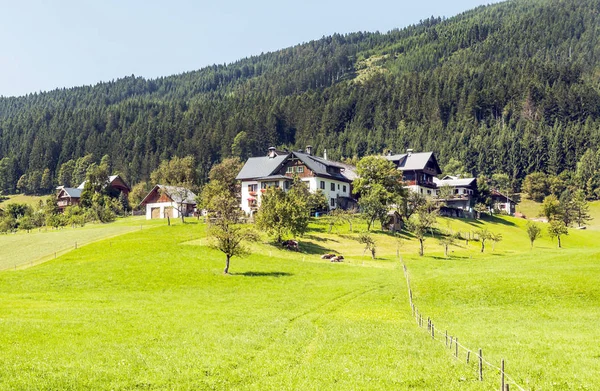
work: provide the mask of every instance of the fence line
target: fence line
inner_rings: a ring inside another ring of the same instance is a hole
[[[466,364],[470,363],[471,354],[472,350],[459,342],[458,337],[448,334],[447,327],[442,335],[438,327],[436,335],[436,328],[432,319],[427,316],[427,331],[433,340],[444,344],[447,348],[451,349],[454,344],[454,359],[461,361],[460,354],[461,348],[466,354]],[[500,372],[500,391],[509,391],[509,383],[515,386],[521,391],[526,391],[523,387],[505,372],[505,360],[502,358],[500,367],[493,364],[483,358],[482,350],[479,349],[475,356],[478,360],[478,370],[479,380],[483,382],[483,367],[484,365]],[[410,280],[407,268],[403,261],[401,260],[406,280],[410,307],[412,311],[412,315],[415,320],[418,327],[423,329],[423,313],[421,313],[413,302],[413,294],[410,284]]]
[[[113,239],[129,233],[136,232],[137,228],[131,230],[116,234],[83,241],[80,240],[74,241],[70,245],[57,249],[35,259],[11,264],[4,267],[0,267],[0,271],[21,270],[36,266],[57,258],[79,248],[101,241],[106,240]],[[140,230],[143,230],[142,225],[140,225]],[[110,242],[110,246],[112,247],[112,242]]]

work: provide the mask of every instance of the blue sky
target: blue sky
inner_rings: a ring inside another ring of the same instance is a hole
[[[196,69],[215,63],[227,63],[245,57],[290,46],[335,33],[345,33],[359,31],[385,31],[415,23],[432,15],[448,17],[480,5],[498,1],[464,0],[431,0],[409,1],[402,0],[288,1],[265,0],[247,1],[232,0],[228,2],[180,0],[145,1],[137,0],[59,0],[55,1],[35,0],[0,0],[0,96],[13,96],[65,87],[93,84],[133,74],[149,78],[174,74]]]

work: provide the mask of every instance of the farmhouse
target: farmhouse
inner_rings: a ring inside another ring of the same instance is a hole
[[[438,177],[441,173],[441,169],[433,152],[428,152],[414,153],[412,149],[407,149],[407,153],[394,155],[390,152],[385,158],[394,163],[403,174],[403,180],[409,190],[423,195],[427,197],[436,197],[439,202],[445,203],[441,208],[441,213],[448,216],[463,217],[468,214],[472,213],[477,198],[477,182],[476,178],[462,178],[447,175],[440,179]],[[449,194],[444,195],[442,190],[445,186],[449,187]]]
[[[432,196],[436,195],[436,183],[433,181],[436,176],[441,174],[441,170],[439,166],[436,158],[433,152],[413,153],[413,149],[408,149],[407,153],[394,155],[390,152],[385,157],[387,160],[392,161],[403,174],[402,180],[406,183],[407,188],[417,193],[423,194],[425,196]]]
[[[516,210],[516,202],[506,195],[498,191],[499,190],[492,189],[491,194],[493,209],[510,215],[514,215]]]
[[[477,182],[476,178],[463,178],[448,175],[440,179],[434,177],[434,181],[437,187],[436,194],[439,202],[445,203],[441,210],[442,215],[454,217],[465,217],[465,212],[471,213],[477,201]],[[443,194],[442,188],[447,186],[449,190],[448,194]]]
[[[62,212],[66,208],[70,206],[79,205],[82,192],[85,186],[86,181],[84,181],[76,188],[72,188],[61,186],[57,188],[58,209]],[[127,196],[131,190],[129,186],[120,175],[113,175],[108,178],[106,189],[108,195],[115,198],[119,196],[121,192]]]
[[[171,218],[180,218],[182,213],[184,217],[192,215],[196,206],[196,195],[190,190],[184,187],[160,185],[156,185],[141,202],[140,206],[146,206],[146,219]]]
[[[270,147],[266,156],[249,158],[235,179],[241,181],[241,208],[249,215],[253,214],[260,205],[261,196],[268,188],[278,187],[284,190],[289,189],[294,175],[298,175],[307,186],[311,192],[323,191],[328,200],[330,209],[345,208],[355,205],[355,201],[351,198],[351,183],[355,176],[352,166],[328,160],[326,154],[322,157],[313,156],[311,146],[307,146],[305,151],[290,152],[286,151],[279,151]]]

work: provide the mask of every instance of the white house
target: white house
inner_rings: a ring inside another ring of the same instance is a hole
[[[237,180],[241,181],[241,208],[248,214],[254,213],[260,205],[261,196],[269,187],[277,187],[287,190],[292,182],[293,176],[297,175],[307,186],[311,192],[323,191],[328,200],[330,209],[341,207],[353,202],[351,184],[352,180],[355,176],[352,166],[330,161],[325,157],[319,157],[312,155],[312,147],[308,146],[305,151],[290,152],[286,151],[278,151],[274,148],[269,148],[267,156],[249,158],[237,176]]]
[[[171,218],[177,218],[181,217],[180,210],[185,217],[193,214],[196,203],[195,199],[196,195],[190,190],[183,187],[159,185],[156,185],[141,202],[140,206],[146,206],[146,219]]]

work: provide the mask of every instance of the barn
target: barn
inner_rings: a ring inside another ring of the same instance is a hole
[[[173,218],[177,218],[181,217],[180,212],[186,217],[193,214],[196,206],[196,195],[190,190],[184,187],[176,186],[156,185],[140,203],[140,207],[146,207],[146,219]]]

